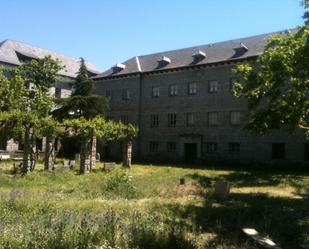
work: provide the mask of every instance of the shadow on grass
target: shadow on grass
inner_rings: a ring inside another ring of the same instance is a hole
[[[215,199],[210,197],[205,199],[203,206],[187,205],[167,205],[156,208],[170,211],[176,217],[187,219],[191,221],[194,226],[199,227],[203,233],[213,233],[217,235],[214,240],[209,243],[207,248],[212,248],[210,244],[217,245],[222,244],[235,246],[244,244],[245,240],[242,236],[241,229],[245,227],[252,227],[264,234],[268,235],[285,249],[292,249],[303,243],[308,242],[309,236],[309,198],[295,199],[272,197],[262,194],[231,194],[229,200],[224,201]]]
[[[285,173],[278,171],[272,171],[268,172],[260,171],[235,171],[228,174],[222,174],[215,177],[210,177],[198,173],[190,174],[185,175],[185,177],[191,178],[197,182],[200,186],[205,187],[209,187],[213,186],[216,180],[222,180],[227,181],[234,187],[250,187],[277,186],[280,184],[288,184],[297,187],[298,183],[303,181],[304,177],[308,174],[304,174],[295,172],[289,173]]]

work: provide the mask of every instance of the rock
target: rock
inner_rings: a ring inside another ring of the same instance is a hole
[[[229,183],[225,181],[220,181],[220,180],[215,183],[215,196],[220,198],[223,199],[227,199],[229,196],[230,191],[230,187]]]

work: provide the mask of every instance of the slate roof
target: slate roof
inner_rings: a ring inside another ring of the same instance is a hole
[[[52,57],[61,61],[65,67],[65,68],[61,70],[59,74],[65,76],[72,77],[70,78],[75,78],[79,69],[80,65],[80,59],[56,53],[52,51],[40,48],[20,42],[8,39],[0,42],[0,62],[15,65],[20,65],[21,63],[20,59],[19,59],[18,55],[20,55],[31,58],[42,58],[48,55],[52,56]],[[94,65],[86,61],[86,66],[89,72],[94,74],[98,74],[102,72]]]
[[[187,48],[145,55],[134,57],[121,63],[125,65],[125,69],[121,70],[113,70],[113,67],[99,75],[92,78],[97,79],[141,72],[150,72],[191,66],[196,65],[201,65],[242,59],[260,55],[263,51],[268,38],[272,35],[285,33],[285,30],[280,32],[277,32],[265,34],[244,38],[209,44]],[[193,55],[199,53],[199,51],[206,53],[206,58],[199,61],[194,61]],[[172,61],[163,66],[158,63],[164,56],[167,57]]]

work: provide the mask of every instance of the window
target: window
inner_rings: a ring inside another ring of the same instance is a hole
[[[189,83],[188,86],[188,95],[196,95],[197,93],[197,84],[195,83]]]
[[[231,111],[230,114],[230,124],[233,125],[240,125],[241,121],[241,116],[239,111]]]
[[[159,116],[157,115],[151,115],[150,117],[151,127],[158,127],[159,125]]]
[[[187,126],[193,126],[195,122],[194,113],[187,113],[187,118],[186,116],[187,120]]]
[[[130,97],[131,94],[129,89],[123,89],[122,92],[122,100],[129,100],[131,96]]]
[[[237,143],[232,142],[234,143],[229,143],[229,153],[232,154],[239,154],[240,150],[240,145],[241,144]]]
[[[218,116],[218,112],[209,112],[208,115],[208,125],[213,126],[215,126],[219,124]]]
[[[152,87],[152,98],[158,98],[160,95],[160,87],[156,86],[157,87]]]
[[[218,89],[218,81],[209,81],[208,90],[209,93],[217,93]]]
[[[171,127],[175,127],[176,125],[176,114],[175,113],[172,113],[168,114],[168,126]]]
[[[229,89],[232,93],[233,90],[234,84],[236,82],[236,78],[230,78],[229,83]]]
[[[105,95],[107,100],[110,101],[112,100],[112,91],[110,90],[106,90],[106,91]]]
[[[152,152],[158,152],[159,144],[159,143],[155,141],[151,141],[149,144],[149,151]]]
[[[176,150],[176,142],[167,142],[167,152],[174,153]]]
[[[304,150],[304,160],[308,161],[309,159],[309,143],[305,143]]]
[[[177,85],[169,85],[169,96],[177,96],[178,94],[178,89]]]
[[[55,90],[55,98],[60,99],[61,97],[61,88],[56,87]]]
[[[120,122],[126,125],[128,124],[128,116],[127,115],[122,115],[124,116],[121,116],[120,120],[122,121]]]
[[[283,143],[272,143],[272,159],[277,160],[281,160],[285,159],[285,144]]]
[[[217,143],[213,142],[207,142],[206,145],[206,151],[208,154],[215,153],[219,150],[218,149]]]

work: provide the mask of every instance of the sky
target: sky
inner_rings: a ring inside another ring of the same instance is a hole
[[[0,0],[1,17],[0,40],[9,39],[20,41],[39,47],[48,49],[59,53],[76,57],[82,57],[91,62],[103,71],[118,63],[135,56],[211,43],[254,35],[294,28],[303,24],[302,16],[304,11],[299,0],[86,0]]]

